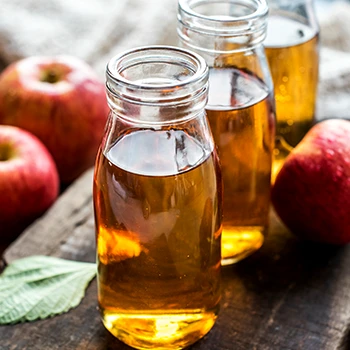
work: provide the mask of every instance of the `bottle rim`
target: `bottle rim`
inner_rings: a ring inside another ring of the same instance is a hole
[[[150,124],[163,124],[177,122],[191,119],[203,111],[208,97],[208,81],[209,71],[206,61],[198,54],[186,49],[172,46],[155,45],[139,47],[123,52],[113,57],[106,66],[106,84],[107,100],[111,110],[124,118],[134,122],[138,122]]]
[[[261,45],[266,36],[267,20],[269,9],[266,0],[179,0],[178,13],[178,23],[177,32],[180,39],[184,46],[205,54],[218,53],[226,54],[245,51]]]
[[[179,0],[178,4],[180,9],[186,13],[186,14],[205,21],[209,24],[210,23],[224,23],[229,24],[236,25],[243,21],[249,21],[263,17],[267,16],[268,12],[268,6],[266,0],[252,0],[250,1],[256,5],[256,9],[250,14],[244,15],[238,17],[228,16],[209,16],[201,14],[195,11],[191,6],[195,5],[204,4],[208,2],[208,0]],[[227,3],[247,5],[247,1],[237,0],[215,0],[210,3]],[[221,28],[213,28],[213,30],[217,30]]]
[[[202,86],[208,81],[208,68],[205,60],[198,54],[189,50],[173,46],[157,45],[151,46],[144,46],[131,49],[123,52],[111,58],[107,65],[106,72],[107,84],[106,82],[107,89],[113,93],[113,88],[111,91],[111,86],[108,82],[112,82],[132,90],[140,90],[158,92],[166,90],[179,90],[189,85],[203,82]],[[139,64],[151,63],[153,62],[168,63],[183,64],[194,73],[182,81],[178,81],[163,83],[150,83],[139,81],[136,82],[126,78],[122,74],[126,69]]]

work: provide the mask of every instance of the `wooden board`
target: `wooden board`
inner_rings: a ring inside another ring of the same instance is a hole
[[[206,337],[190,348],[194,350],[226,350],[285,349],[346,350],[350,349],[350,274],[348,270],[350,265],[350,246],[338,248],[301,242],[291,235],[271,211],[271,225],[269,235],[262,249],[251,257],[233,266],[223,269],[223,288],[221,310],[216,325]],[[13,244],[5,251],[4,258],[8,263],[21,257],[37,254],[51,255],[81,261],[95,261],[95,245],[91,190],[92,184],[92,171],[88,171],[62,195],[49,212],[32,226]],[[82,303],[74,310],[51,319],[11,326],[0,326],[0,350],[19,350],[28,349],[53,350],[58,349],[73,350],[131,349],[110,335],[102,326],[97,308],[96,285],[95,280],[89,287]]]

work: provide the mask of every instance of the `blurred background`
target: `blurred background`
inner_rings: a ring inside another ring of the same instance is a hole
[[[68,0],[0,0],[0,60],[2,68],[13,61],[26,56],[42,54],[71,54],[82,58],[90,63],[103,76],[106,63],[110,57],[120,51],[134,46],[152,44],[176,44],[176,16],[177,0],[76,0],[72,1]],[[326,46],[335,46],[329,41],[337,41],[337,48],[350,51],[350,36],[346,35],[350,28],[350,1],[344,0],[315,0],[316,9],[321,24],[323,40]]]

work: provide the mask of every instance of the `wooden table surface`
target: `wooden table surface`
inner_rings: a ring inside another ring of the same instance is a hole
[[[223,288],[221,310],[215,326],[208,335],[191,347],[192,350],[270,349],[345,350],[350,349],[350,273],[350,246],[339,248],[302,242],[290,234],[271,211],[270,234],[261,250],[240,263],[223,269]],[[37,254],[51,255],[69,259],[94,262],[95,258],[94,225],[92,213],[92,199],[91,194],[92,172],[88,171],[62,195],[49,212],[32,226],[12,245],[6,250],[3,257],[7,263],[21,257]],[[0,327],[0,350],[19,350],[26,349],[53,350],[58,349],[73,350],[131,349],[110,335],[104,328],[100,320],[97,307],[96,280],[87,289],[85,298],[77,308],[67,313],[50,319],[17,325]]]

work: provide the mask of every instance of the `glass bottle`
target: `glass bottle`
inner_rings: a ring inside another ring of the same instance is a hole
[[[276,176],[290,150],[298,144],[313,124],[315,115],[315,109],[318,79],[319,57],[319,29],[312,0],[268,0],[270,11],[269,12],[267,36],[265,42],[266,52],[274,84],[277,125],[276,148],[274,152],[273,173],[273,178]]]
[[[224,187],[222,250],[222,264],[226,265],[239,261],[257,250],[262,246],[268,225],[268,216],[270,200],[270,182],[272,155],[274,145],[275,123],[272,82],[262,42],[265,38],[268,9],[265,0],[224,0],[220,1],[200,0],[179,0],[178,25],[178,32],[182,46],[190,48],[203,56],[209,66],[209,97],[206,109],[221,163]]]
[[[115,336],[132,347],[140,349],[181,349],[201,338],[211,329],[217,316],[220,298],[220,280],[222,197],[221,174],[213,141],[204,108],[207,100],[208,78],[208,69],[204,60],[197,54],[177,48],[156,46],[134,49],[111,59],[107,67],[107,96],[111,111],[96,162],[94,178],[94,203],[97,243],[98,281],[98,299],[104,326]]]

